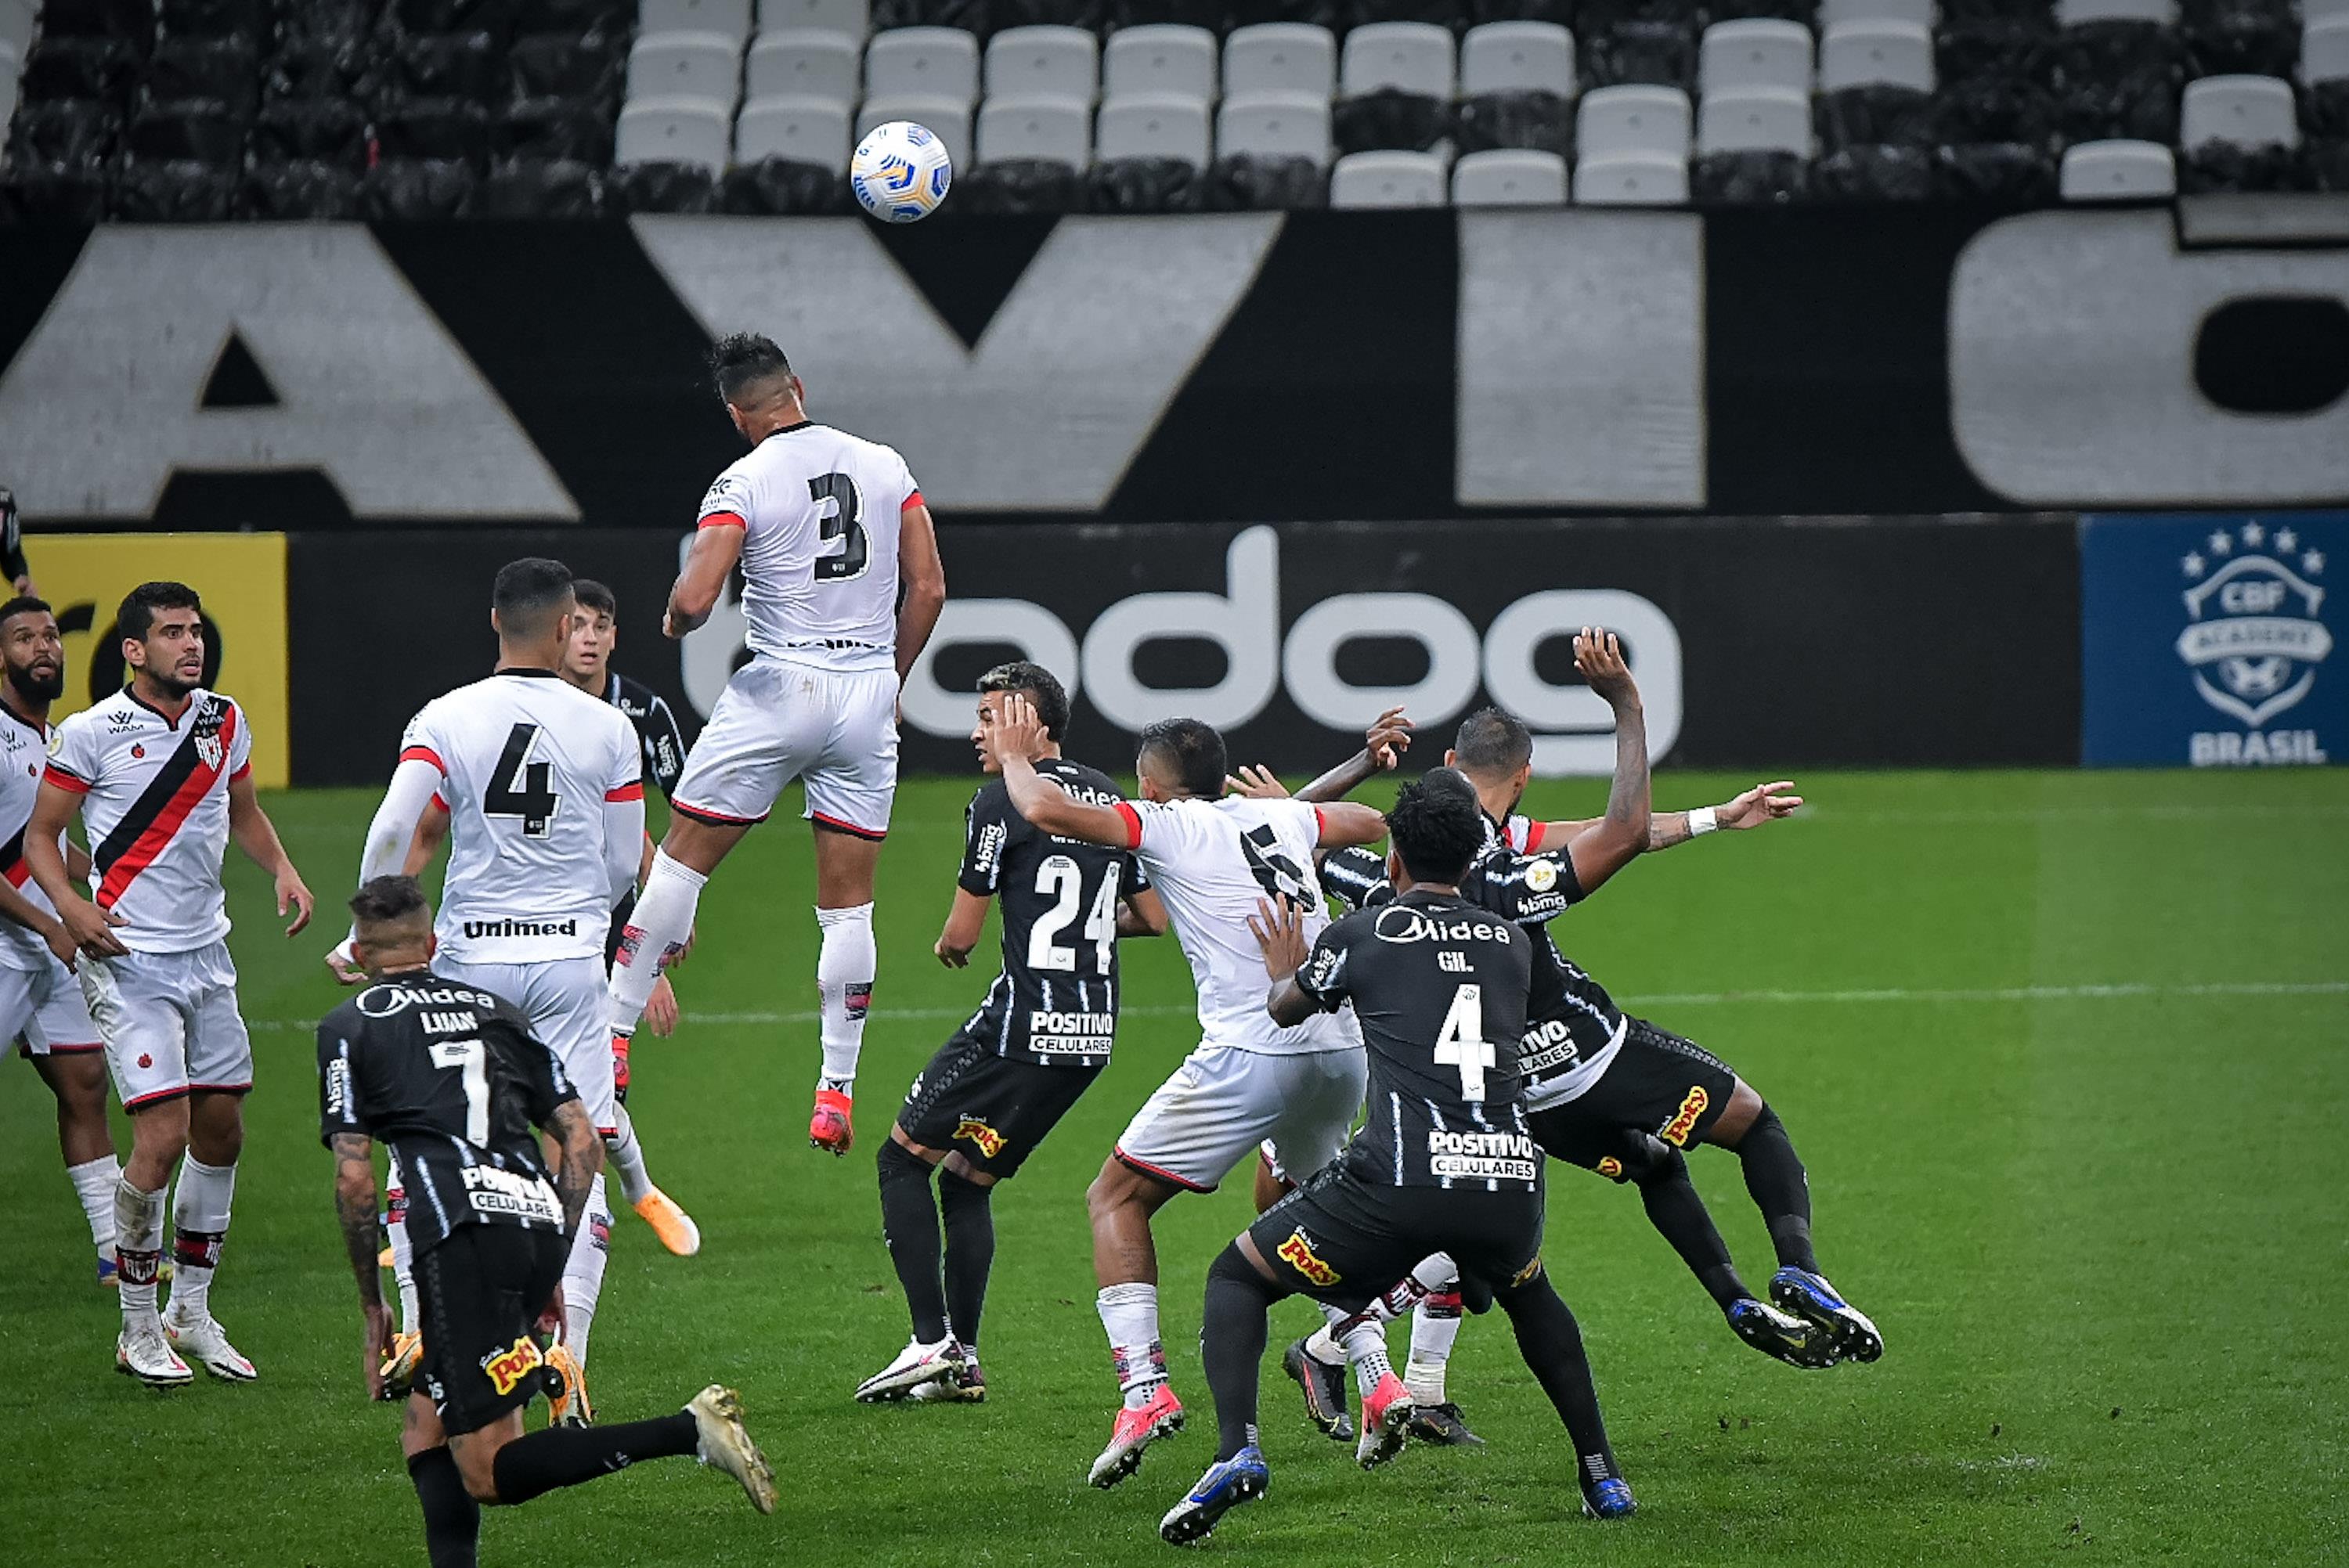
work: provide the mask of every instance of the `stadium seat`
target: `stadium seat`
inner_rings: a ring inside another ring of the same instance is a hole
[[[836,169],[845,169],[851,150],[849,106],[833,98],[779,96],[755,98],[745,104],[736,122],[733,147],[735,162],[753,163],[775,157]]]
[[[1334,94],[1336,78],[1336,45],[1329,28],[1309,25],[1273,23],[1237,27],[1226,39],[1223,58],[1223,89],[1227,97],[1265,93],[1301,93],[1328,100]]]
[[[214,102],[181,102],[144,105],[131,116],[123,136],[122,148],[132,159],[153,162],[188,162],[217,167],[239,165],[243,159],[248,123]]]
[[[751,0],[640,0],[636,22],[637,37],[667,32],[714,32],[731,40],[738,49],[750,33]]]
[[[1425,22],[1375,23],[1353,28],[1345,36],[1339,88],[1345,96],[1355,97],[1383,89],[1448,102],[1454,95],[1455,76],[1453,38],[1447,30]]]
[[[1103,102],[1098,116],[1095,138],[1097,156],[1103,160],[1132,159],[1176,160],[1204,170],[1212,159],[1212,140],[1206,99],[1184,94],[1135,93],[1112,95]]]
[[[23,97],[36,102],[67,99],[99,100],[117,105],[122,100],[125,84],[135,75],[135,62],[127,45],[118,39],[62,36],[45,34],[26,55],[22,77]]]
[[[615,162],[622,166],[666,164],[706,169],[714,174],[724,170],[730,159],[731,114],[705,98],[650,98],[631,100],[622,109],[616,124]]]
[[[859,97],[860,67],[858,44],[839,33],[823,30],[789,30],[761,33],[753,40],[745,59],[744,93],[746,99],[784,96],[822,98],[847,107]]]
[[[865,47],[865,94],[870,98],[904,98],[959,102],[967,111],[978,94],[979,57],[976,38],[958,29],[936,27],[907,27],[875,33]]]
[[[1573,34],[1561,25],[1540,22],[1495,22],[1471,28],[1462,40],[1460,50],[1460,91],[1464,98],[1508,91],[1543,91],[1571,99],[1577,89]]]
[[[1377,209],[1444,206],[1447,196],[1444,160],[1438,153],[1404,150],[1371,150],[1340,157],[1332,167],[1329,204],[1333,208]]]
[[[28,48],[34,33],[34,0],[0,0],[0,45],[9,46],[13,58],[8,70],[12,79],[15,68],[20,67],[23,57]]]
[[[1301,92],[1260,91],[1227,95],[1217,113],[1217,158],[1300,159],[1326,166],[1330,155],[1330,109],[1327,98]]]
[[[2245,149],[2297,146],[2300,140],[2295,102],[2290,84],[2273,77],[2239,76],[2208,77],[2187,84],[2180,107],[2180,143],[2189,153],[2213,143]]]
[[[1591,156],[1624,152],[1661,153],[1677,161],[1685,161],[1690,141],[1692,113],[1687,95],[1675,88],[1644,86],[1626,86],[1594,89],[1581,96],[1577,116],[1576,144],[1587,163]],[[1578,201],[1580,172],[1578,169]]]
[[[1608,86],[1659,86],[1687,91],[1693,86],[1696,38],[1694,25],[1685,20],[1643,20],[1626,21],[1599,32],[1587,26],[1578,38],[1580,70],[1586,88]]]
[[[1075,26],[1037,26],[1009,28],[993,36],[986,47],[984,77],[987,95],[1030,102],[1053,98],[1091,107],[1099,93],[1099,43],[1094,33]],[[986,141],[982,109],[981,142]]]
[[[2060,194],[2068,201],[2162,200],[2177,193],[2176,164],[2170,148],[2152,142],[2117,139],[2077,144],[2066,150],[2062,160],[2059,179]]]
[[[737,163],[723,178],[720,186],[719,208],[728,213],[753,215],[820,214],[850,211],[845,169],[810,164],[785,158],[774,158],[750,163]]]
[[[1088,105],[1061,97],[1022,98],[990,96],[980,105],[977,124],[977,165],[1017,160],[1061,163],[1080,170],[1091,163],[1090,131],[1091,113]]]
[[[1577,204],[1619,206],[1669,206],[1684,204],[1688,198],[1688,170],[1685,159],[1651,150],[1629,150],[1585,155],[1575,169],[1574,198]]]
[[[622,79],[621,60],[612,41],[598,36],[576,37],[563,34],[518,37],[504,54],[514,98],[561,97],[608,105]]]
[[[1813,147],[1810,105],[1807,94],[1787,88],[1753,87],[1707,93],[1699,104],[1696,148],[1698,154],[1780,152],[1808,158]]]
[[[520,162],[575,162],[599,169],[612,160],[612,129],[607,113],[596,104],[561,98],[546,97],[518,99],[495,117],[492,128],[492,174],[502,166]]]
[[[630,101],[647,99],[696,99],[715,105],[730,114],[740,98],[740,60],[738,44],[718,33],[674,34],[640,35],[630,49],[626,76],[626,96]]]
[[[1180,96],[1210,104],[1217,95],[1217,64],[1216,38],[1204,27],[1172,25],[1125,27],[1110,36],[1102,54],[1104,98],[1112,99],[1133,95]]]
[[[2068,27],[2100,22],[2145,22],[2166,26],[2176,20],[2176,0],[2056,0],[2055,14],[2059,25]]]
[[[870,26],[868,0],[759,0],[756,14],[761,34],[781,31],[824,31],[846,37],[853,46],[862,46]]]
[[[426,98],[454,97],[485,102],[502,101],[511,80],[490,33],[416,36],[398,41],[394,74],[403,95]],[[150,80],[156,73],[155,64],[150,67]],[[164,53],[159,46],[157,65]]]
[[[378,110],[373,117],[375,138],[381,158],[393,160],[462,164],[478,172],[486,167],[490,144],[489,116],[485,106],[467,98],[409,99]]]
[[[2301,79],[2312,87],[2323,83],[2349,80],[2349,9],[2339,15],[2308,23],[2302,40]]]
[[[1722,21],[1706,28],[1700,42],[1699,83],[1702,94],[1749,88],[1777,88],[1808,92],[1813,77],[1813,41],[1809,30],[1797,22],[1769,19]]]
[[[909,120],[932,131],[945,146],[954,169],[958,171],[969,166],[971,148],[971,110],[968,101],[909,96],[867,98],[858,110],[854,133],[859,141],[875,126],[891,121]]]
[[[1821,37],[1817,87],[1823,93],[1866,86],[1896,86],[1929,93],[1934,90],[1936,80],[1933,38],[1926,27],[1909,23],[1871,22],[1836,25]]]
[[[1930,30],[1935,21],[1936,0],[1820,0],[1817,23],[1823,30],[1848,23],[1891,21],[1912,24]]]
[[[1453,170],[1452,203],[1458,207],[1544,207],[1563,205],[1568,198],[1568,174],[1566,160],[1557,153],[1518,149],[1503,149],[1468,153],[1460,158]]]

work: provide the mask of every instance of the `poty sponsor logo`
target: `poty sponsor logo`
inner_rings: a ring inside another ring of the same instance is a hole
[[[1685,1147],[1698,1119],[1709,1105],[1709,1095],[1702,1086],[1692,1086],[1674,1115],[1657,1134],[1661,1140],[1677,1147]]]
[[[960,1119],[952,1140],[971,1140],[986,1158],[994,1158],[1000,1153],[1005,1144],[1005,1139],[999,1131],[979,1119],[966,1116]]]
[[[495,1392],[502,1397],[511,1395],[527,1376],[544,1365],[543,1356],[535,1341],[527,1336],[517,1336],[511,1346],[483,1358],[481,1364]]]
[[[1342,1276],[1316,1253],[1309,1240],[1300,1228],[1293,1231],[1277,1248],[1277,1255],[1288,1264],[1302,1276],[1316,1285],[1327,1287],[1340,1283]]]

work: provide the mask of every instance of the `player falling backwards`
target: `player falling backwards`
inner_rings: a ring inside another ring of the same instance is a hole
[[[1221,736],[1196,719],[1163,720],[1143,730],[1136,760],[1141,802],[1086,800],[1045,776],[1030,759],[1043,748],[1043,732],[1033,704],[1014,692],[1004,696],[994,741],[1011,807],[1038,831],[1133,854],[1164,903],[1194,975],[1203,1040],[1132,1119],[1088,1192],[1102,1319],[1123,1396],[1110,1442],[1091,1469],[1092,1484],[1110,1487],[1135,1470],[1150,1443],[1181,1428],[1184,1409],[1169,1386],[1159,1327],[1153,1214],[1179,1191],[1210,1192],[1231,1169],[1268,1140],[1285,1169],[1310,1172],[1334,1158],[1362,1103],[1365,1068],[1361,1036],[1349,1014],[1317,1015],[1278,1025],[1264,1012],[1268,980],[1246,923],[1261,897],[1297,903],[1314,935],[1326,920],[1312,867],[1316,851],[1371,843],[1385,836],[1385,821],[1367,806],[1223,798],[1227,758]]]
[[[471,1568],[477,1558],[481,1504],[516,1504],[657,1458],[693,1456],[736,1479],[762,1514],[776,1502],[771,1470],[743,1427],[738,1396],[712,1384],[675,1415],[627,1423],[523,1432],[521,1410],[544,1379],[546,1348],[533,1331],[565,1269],[570,1240],[582,1230],[603,1149],[564,1068],[519,1008],[434,960],[433,915],[417,882],[402,875],[371,880],[352,898],[357,956],[371,983],[321,1020],[317,1033],[322,1140],[335,1152],[336,1211],[358,1287],[363,1323],[362,1371],[371,1398],[385,1395],[378,1359],[388,1347],[389,1326],[376,1256],[375,1141],[389,1145],[413,1192],[409,1229],[421,1294],[426,1356],[419,1389],[408,1396],[401,1445],[423,1514],[433,1568]],[[551,1176],[532,1128],[541,1129],[560,1150]]]
[[[554,560],[524,557],[500,569],[492,587],[491,618],[500,646],[494,674],[428,703],[408,725],[390,784],[366,836],[360,881],[422,869],[446,835],[450,848],[439,928],[440,974],[514,1001],[561,1061],[595,1129],[609,1141],[621,1139],[604,1010],[603,944],[611,910],[634,884],[643,837],[643,795],[636,734],[619,712],[564,682],[557,674],[574,605],[569,570]],[[584,1376],[608,1254],[610,1219],[598,1168],[564,1272],[564,1323],[554,1359],[566,1387],[554,1404],[558,1421],[591,1418]],[[405,1207],[390,1226],[405,1324],[393,1382],[417,1355],[410,1227],[418,1221],[417,1192],[400,1171]],[[328,961],[348,981],[350,959],[340,951]]]
[[[740,564],[750,661],[734,673],[691,750],[671,801],[671,820],[620,948],[611,982],[610,1021],[617,1049],[634,1031],[662,969],[683,953],[707,879],[795,777],[803,779],[816,864],[822,1063],[809,1134],[813,1146],[844,1155],[853,1142],[853,1088],[877,962],[873,929],[874,879],[896,785],[898,688],[933,630],[946,596],[932,519],[904,460],[894,449],[809,420],[803,385],[771,340],[747,333],[721,340],[711,356],[718,388],[737,430],[754,449],[720,475],[702,500],[697,538],[669,599],[663,633],[680,640],[709,619],[728,577]]]
[[[228,1229],[243,1137],[242,1099],[253,1084],[253,1049],[238,1007],[221,870],[229,839],[273,877],[279,914],[294,910],[288,937],[307,926],[314,902],[254,794],[248,719],[233,698],[203,688],[206,644],[198,594],[183,583],[154,581],[132,590],[115,620],[131,679],[126,689],[67,717],[59,730],[24,839],[25,864],[78,949],[81,988],[104,1043],[117,1092],[131,1118],[133,1148],[115,1195],[115,1233],[123,1321],[117,1367],[151,1387],[183,1385],[192,1378],[181,1351],[222,1380],[252,1381],[254,1366],[233,1346],[210,1310],[210,1292]],[[175,1270],[167,1314],[157,1310],[165,1192],[175,1161],[181,1169],[172,1205]],[[92,847],[87,897],[73,885],[62,848],[67,823],[78,812]]]
[[[1521,929],[1466,902],[1457,887],[1483,844],[1475,798],[1465,779],[1442,769],[1402,789],[1389,817],[1393,902],[1330,923],[1308,947],[1306,910],[1268,900],[1250,923],[1273,983],[1267,1012],[1285,1027],[1350,1004],[1368,1046],[1370,1091],[1365,1123],[1339,1161],[1268,1210],[1219,1254],[1208,1271],[1201,1348],[1219,1427],[1216,1461],[1161,1522],[1161,1535],[1174,1544],[1200,1540],[1229,1509],[1263,1495],[1268,1473],[1257,1432],[1257,1379],[1272,1304],[1296,1293],[1343,1310],[1359,1310],[1423,1256],[1441,1252],[1493,1295],[1514,1326],[1520,1352],[1569,1429],[1585,1510],[1594,1517],[1624,1518],[1636,1507],[1611,1454],[1578,1325],[1543,1270],[1544,1166],[1522,1107],[1519,1050],[1531,975],[1531,942]],[[1362,1413],[1372,1463],[1402,1445],[1413,1399],[1390,1374]]]
[[[997,666],[979,678],[978,718],[971,737],[983,773],[996,776],[972,797],[956,896],[934,952],[947,967],[963,968],[981,937],[990,901],[1002,903],[1001,969],[982,1004],[917,1075],[878,1158],[885,1235],[914,1318],[912,1342],[857,1390],[858,1400],[985,1398],[977,1346],[994,1243],[989,1196],[994,1183],[1010,1178],[1109,1064],[1121,995],[1117,938],[1164,934],[1167,914],[1129,853],[1042,833],[1012,809],[998,750],[1004,700],[1014,693],[1034,707],[1041,730],[1041,751],[1028,758],[1035,773],[1080,799],[1113,806],[1123,798],[1107,776],[1060,755],[1071,708],[1062,685],[1042,666],[1023,660]],[[940,1211],[944,1212],[943,1284],[939,1243]]]

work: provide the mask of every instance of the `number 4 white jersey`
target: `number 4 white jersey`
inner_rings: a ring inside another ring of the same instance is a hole
[[[641,756],[633,726],[616,709],[544,670],[509,670],[451,692],[429,704],[409,722],[399,760],[429,762],[442,774],[438,798],[450,817],[450,861],[437,928],[442,956],[462,964],[523,964],[601,954],[619,882],[632,880],[641,845]],[[608,808],[633,803],[634,832],[625,825],[631,813]]]
[[[776,430],[719,476],[702,500],[698,526],[740,526],[745,531],[741,559],[748,645],[757,655],[840,670],[894,668],[901,515],[923,500],[905,463],[894,449],[811,421]]]

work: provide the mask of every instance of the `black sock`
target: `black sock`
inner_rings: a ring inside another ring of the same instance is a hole
[[[1218,1429],[1217,1460],[1228,1460],[1256,1442],[1259,1367],[1268,1344],[1269,1307],[1287,1293],[1264,1277],[1233,1243],[1216,1258],[1208,1272],[1201,1335],[1204,1370],[1216,1408]]]
[[[950,1329],[965,1347],[976,1349],[995,1246],[989,1185],[970,1181],[944,1168],[938,1173],[937,1198],[943,1215],[945,1236],[944,1273]]]
[[[1811,1208],[1806,1171],[1776,1112],[1765,1105],[1734,1148],[1743,1164],[1747,1188],[1765,1221],[1781,1265],[1819,1272],[1811,1240]]]
[[[1751,1295],[1735,1270],[1725,1244],[1691,1179],[1685,1158],[1671,1149],[1669,1161],[1659,1161],[1635,1177],[1648,1217],[1723,1310]]]
[[[885,1239],[911,1313],[915,1339],[932,1345],[947,1336],[947,1306],[941,1283],[939,1215],[930,1184],[932,1167],[892,1139],[883,1140],[877,1161]]]
[[[409,1458],[407,1466],[421,1504],[430,1568],[476,1568],[481,1507],[466,1491],[451,1451],[445,1445],[427,1449]]]
[[[691,1414],[679,1414],[626,1424],[543,1429],[509,1442],[495,1453],[492,1473],[501,1504],[523,1503],[551,1490],[578,1484],[626,1469],[641,1460],[693,1455],[698,1449],[698,1427]]]
[[[1598,1480],[1619,1475],[1608,1439],[1578,1324],[1544,1274],[1526,1284],[1500,1295],[1499,1303],[1511,1320],[1521,1355],[1558,1412],[1577,1449],[1578,1483],[1586,1490]]]

